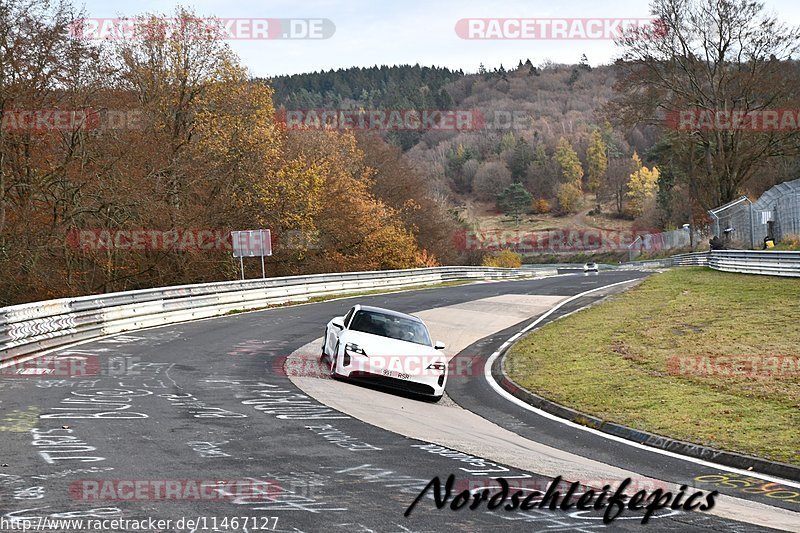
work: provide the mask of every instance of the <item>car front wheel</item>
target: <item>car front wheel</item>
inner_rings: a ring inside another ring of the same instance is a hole
[[[330,377],[334,379],[338,379],[339,375],[336,371],[338,356],[339,348],[339,344],[337,341],[333,354],[330,358],[331,363],[330,366]]]

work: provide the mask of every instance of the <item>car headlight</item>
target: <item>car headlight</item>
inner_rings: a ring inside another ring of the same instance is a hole
[[[366,356],[367,355],[364,350],[354,343],[347,343],[345,346],[345,351],[348,352],[354,353]]]
[[[430,364],[427,368],[429,370],[435,370],[444,371],[446,368],[446,364],[443,362],[435,362]]]

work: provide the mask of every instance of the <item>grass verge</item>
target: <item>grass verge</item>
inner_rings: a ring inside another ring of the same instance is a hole
[[[800,353],[800,280],[718,272],[703,268],[680,268],[652,276],[637,287],[610,300],[547,325],[518,342],[509,352],[505,367],[515,382],[538,395],[604,419],[681,440],[793,464],[800,464],[800,379],[797,366]],[[754,361],[756,372],[749,371]]]

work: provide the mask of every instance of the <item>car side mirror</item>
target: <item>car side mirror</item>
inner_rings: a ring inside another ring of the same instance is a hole
[[[344,328],[344,323],[342,318],[341,317],[337,317],[332,320],[331,324],[341,330],[345,329]]]
[[[445,349],[445,343],[441,341],[436,341],[435,345],[434,343],[434,348],[438,350],[442,350]]]

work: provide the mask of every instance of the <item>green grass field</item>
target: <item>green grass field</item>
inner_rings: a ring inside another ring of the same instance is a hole
[[[505,365],[510,377],[521,386],[551,400],[608,420],[677,439],[794,464],[800,464],[800,381],[798,363],[800,352],[800,280],[717,272],[704,268],[681,268],[653,275],[634,289],[548,325],[522,339],[512,348]],[[757,372],[746,372],[753,356],[757,364],[777,364],[774,372],[757,365]],[[725,356],[739,358],[738,369],[725,364]],[[697,372],[709,366],[730,374]],[[784,356],[768,360],[761,356]]]

